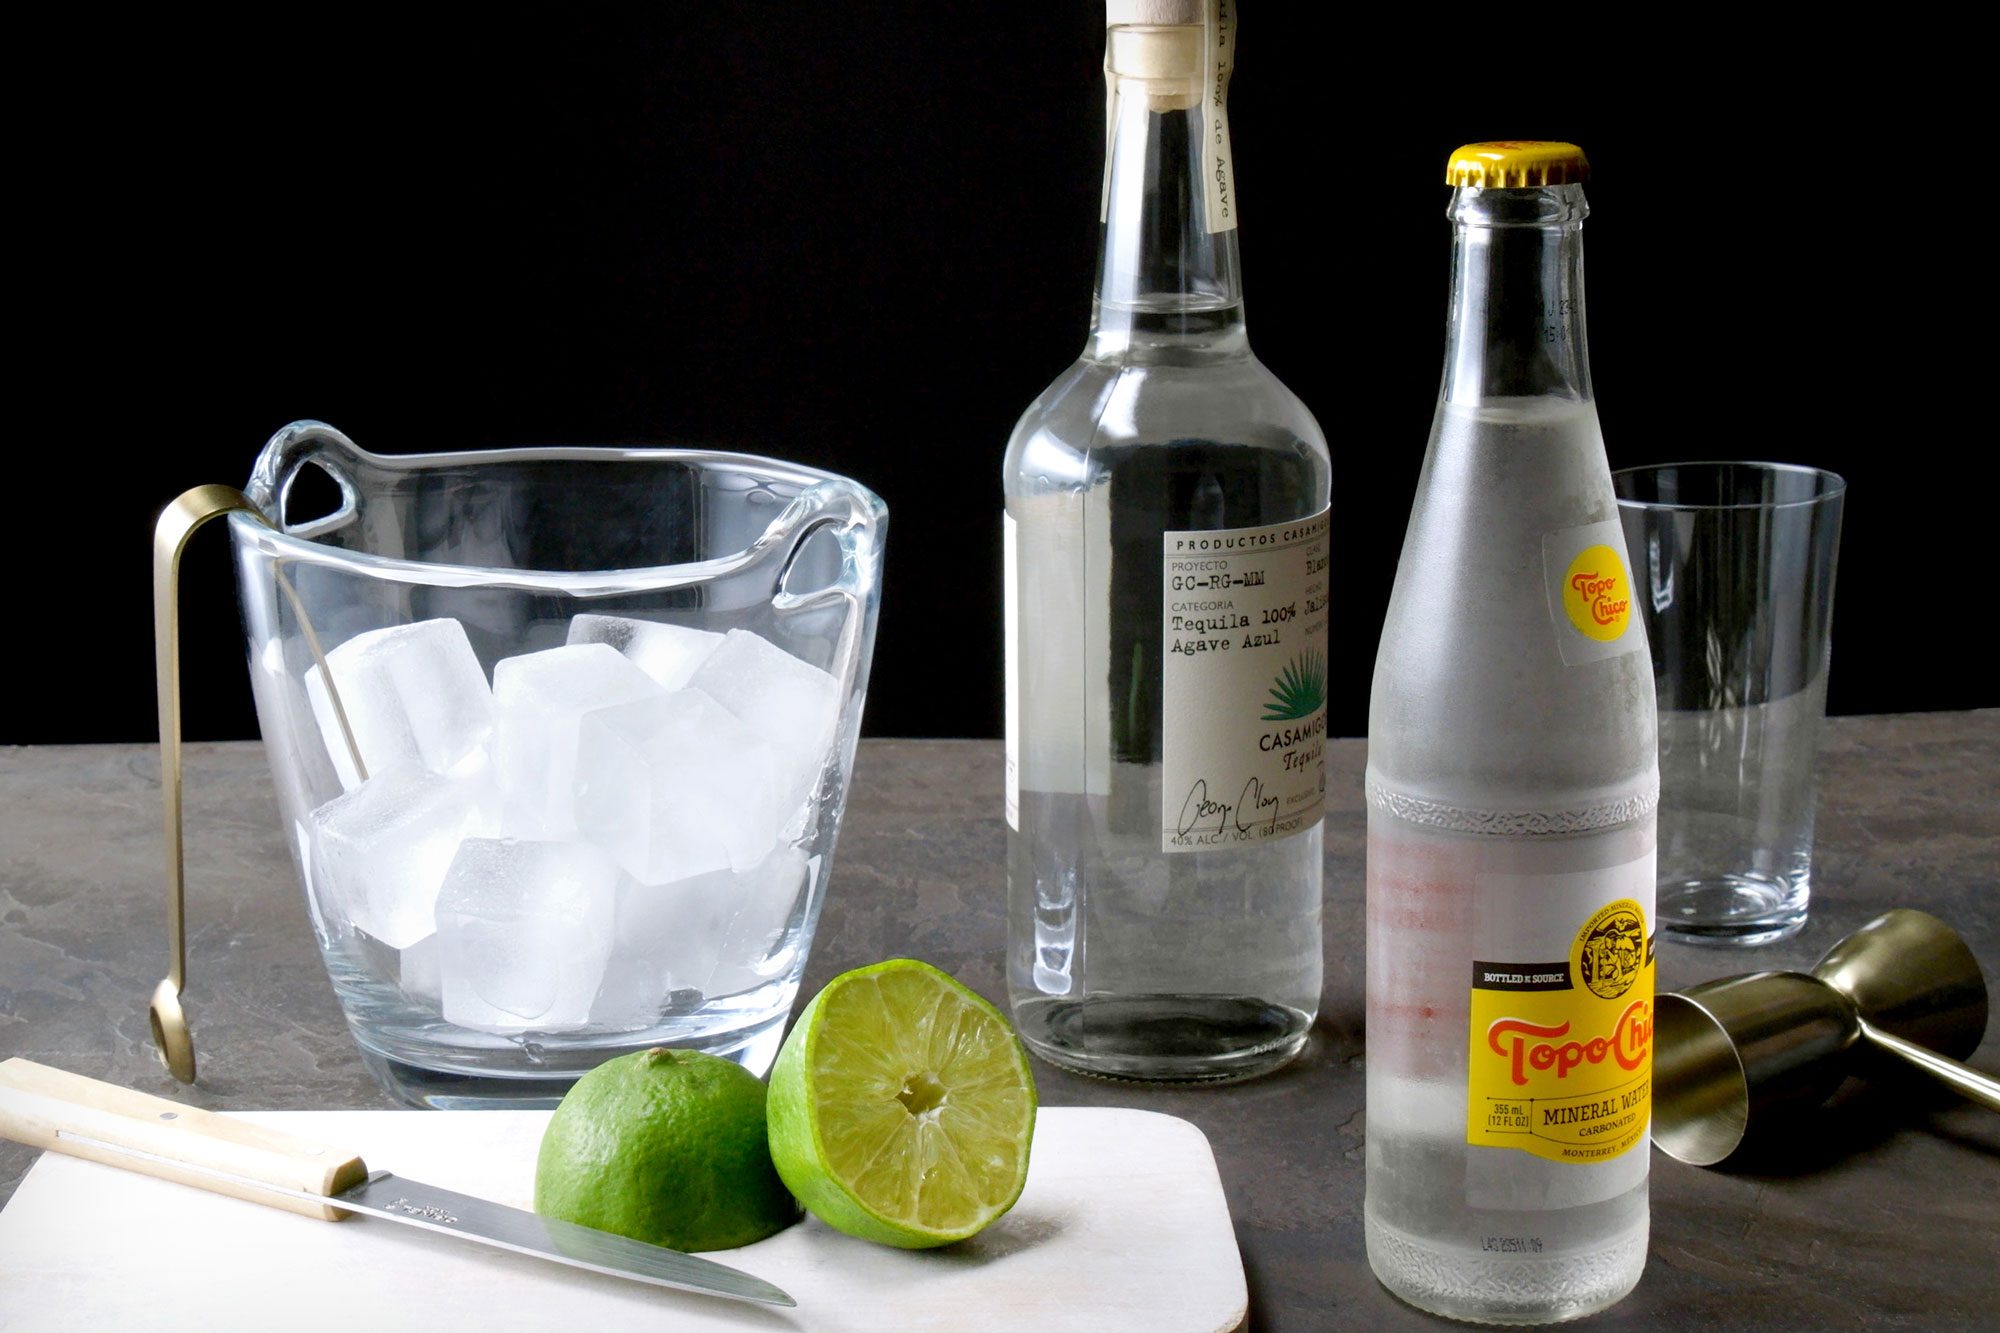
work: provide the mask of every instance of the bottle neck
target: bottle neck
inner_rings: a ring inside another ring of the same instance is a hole
[[[1448,403],[1470,406],[1501,397],[1553,397],[1587,402],[1591,397],[1585,318],[1581,224],[1589,212],[1580,185],[1536,188],[1455,190],[1448,215],[1455,223],[1453,285],[1442,396]]]
[[[1111,29],[1106,72],[1110,93],[1103,227],[1088,358],[1113,359],[1161,354],[1198,357],[1247,353],[1233,199],[1227,197],[1222,217],[1212,215],[1203,148],[1217,135],[1227,155],[1227,126],[1206,107],[1200,73],[1202,28]]]

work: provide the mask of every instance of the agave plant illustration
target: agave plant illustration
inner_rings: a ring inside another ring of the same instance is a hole
[[[1310,716],[1325,704],[1327,665],[1324,653],[1317,650],[1307,650],[1296,657],[1283,668],[1269,692],[1272,702],[1268,703],[1262,721],[1296,720]]]

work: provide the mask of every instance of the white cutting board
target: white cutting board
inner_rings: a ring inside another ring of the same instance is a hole
[[[43,1154],[0,1215],[0,1329],[341,1330],[345,1333],[465,1329],[609,1333],[613,1330],[1064,1330],[1211,1333],[1236,1329],[1246,1317],[1246,1283],[1216,1165],[1203,1133],[1182,1119],[1130,1109],[1051,1108],[1039,1113],[1025,1194],[1010,1213],[973,1240],[930,1252],[901,1251],[851,1239],[810,1218],[773,1238],[713,1257],[779,1285],[799,1301],[796,1311],[753,1306],[614,1279],[367,1217],[324,1223],[55,1153]],[[360,1155],[373,1167],[513,1206],[530,1207],[535,1156],[549,1112],[322,1111],[241,1114]]]

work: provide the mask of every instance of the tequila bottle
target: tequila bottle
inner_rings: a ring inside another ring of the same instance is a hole
[[[1584,155],[1569,144],[1470,144],[1451,159],[1454,278],[1443,388],[1379,648],[1371,701],[1368,766],[1366,1243],[1373,1270],[1396,1295],[1433,1312],[1484,1322],[1537,1322],[1575,1317],[1611,1304],[1633,1287],[1645,1262],[1657,775],[1652,671],[1591,392],[1583,304]]]
[[[1025,411],[1005,461],[1009,875],[1008,984],[1015,1023],[1031,1051],[1082,1073],[1150,1080],[1215,1081],[1248,1077],[1282,1064],[1303,1045],[1321,990],[1321,815],[1326,714],[1328,452],[1312,415],[1253,355],[1245,332],[1225,94],[1234,45],[1233,5],[1185,0],[1113,0],[1107,32],[1108,136],[1100,261],[1091,331],[1082,356]]]

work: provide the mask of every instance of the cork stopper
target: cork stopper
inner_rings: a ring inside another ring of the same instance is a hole
[[[1120,28],[1110,31],[1107,49],[1107,72],[1116,78],[1147,83],[1150,92],[1163,95],[1182,92],[1191,97],[1197,92],[1202,73],[1203,42],[1201,29],[1178,26],[1170,29]],[[1163,85],[1188,85],[1184,90]]]
[[[1187,110],[1198,104],[1207,14],[1207,0],[1106,0],[1108,34],[1106,76],[1134,85],[1129,91],[1145,96],[1152,111]]]
[[[1198,26],[1205,22],[1206,6],[1203,0],[1107,0],[1106,11],[1107,26]]]

